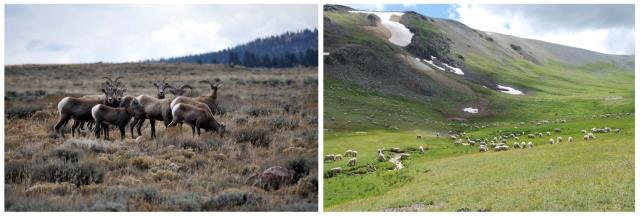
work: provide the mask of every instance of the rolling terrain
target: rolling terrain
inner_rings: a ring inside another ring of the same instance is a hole
[[[359,12],[344,6],[326,4],[324,14],[325,71],[324,102],[324,154],[344,154],[347,149],[358,150],[357,166],[347,167],[348,157],[341,160],[324,162],[324,208],[328,211],[632,211],[634,207],[634,94],[634,56],[610,55],[539,41],[473,29],[455,21],[428,17],[414,12]],[[478,145],[465,145],[476,139],[488,139],[516,133],[520,141],[532,142],[534,148],[514,149],[514,137],[506,138],[511,150],[480,152]],[[396,146],[411,155],[403,161],[404,169],[396,170],[388,158],[398,155],[388,150]],[[621,129],[619,133],[596,133],[597,139],[585,141],[580,131],[606,127]],[[463,145],[454,145],[450,135],[465,137]],[[409,35],[400,27],[388,27],[390,22],[401,24],[409,30]],[[382,148],[387,159],[379,162],[377,150]],[[563,143],[549,144],[549,139],[556,141],[559,136],[565,139]],[[526,138],[530,134],[545,133],[544,137]],[[342,173],[335,174],[330,169],[341,166]],[[420,145],[427,149],[424,155],[418,151]],[[573,142],[567,143],[568,136],[573,136]]]

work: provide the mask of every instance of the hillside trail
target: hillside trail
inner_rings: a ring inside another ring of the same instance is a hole
[[[401,154],[395,154],[394,156],[389,159],[389,163],[390,162],[394,164],[395,164],[395,170],[399,170],[404,168],[403,164],[402,163],[400,157],[401,159]]]

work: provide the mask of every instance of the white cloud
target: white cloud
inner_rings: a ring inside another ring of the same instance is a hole
[[[357,10],[368,11],[384,11],[384,4],[346,4],[346,6],[350,7]]]
[[[593,7],[586,7],[582,6],[571,12],[571,6],[562,6],[566,14],[559,14],[555,12],[557,6],[547,6],[547,10],[542,6],[538,5],[529,7],[529,5],[509,6],[479,5],[458,5],[450,12],[450,18],[455,19],[473,28],[485,31],[495,32],[527,38],[535,39],[564,45],[582,48],[599,52],[613,54],[633,54],[635,45],[635,33],[633,25],[629,25],[626,17],[618,18],[611,18],[612,15],[605,12],[595,11]]]
[[[5,9],[5,64],[40,63],[56,63],[113,62],[132,61],[214,51],[234,46],[258,38],[306,28],[318,28],[317,7],[313,5],[7,5]]]

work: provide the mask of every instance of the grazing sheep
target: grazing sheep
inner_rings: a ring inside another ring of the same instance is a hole
[[[587,134],[587,131],[583,129],[584,130],[579,131],[583,134]]]
[[[531,139],[535,138],[535,135],[533,134],[529,134],[527,135],[529,139],[530,137]]]
[[[440,133],[438,131],[436,134],[436,137],[439,137],[440,135]]]
[[[611,132],[611,128],[607,127],[605,127],[604,130],[606,133],[610,133]]]
[[[382,162],[386,161],[386,159],[385,155],[381,152],[379,152],[378,155],[378,161]]]
[[[402,153],[403,152],[400,148],[394,147],[390,149],[391,152],[398,153]]]
[[[469,141],[469,144],[473,146],[477,143],[474,141]]]
[[[587,134],[589,139],[596,139],[596,138],[593,133],[589,133]]]
[[[538,137],[543,137],[543,133],[540,132],[536,135],[538,135]]]
[[[329,154],[325,156],[324,159],[325,162],[335,161],[335,155],[333,154]]]
[[[559,128],[554,128],[554,132],[561,132],[561,129]]]
[[[480,145],[479,148],[479,152],[486,152],[487,150],[487,149],[485,145]]]
[[[342,160],[342,155],[340,154],[336,154],[334,157],[336,161]]]
[[[459,139],[459,140],[454,141],[454,143],[452,144],[456,145],[460,145],[462,142],[463,141]]]
[[[457,138],[458,137],[454,135],[450,135],[450,137],[452,140],[456,140]]]
[[[357,160],[355,157],[350,159],[349,160],[347,166],[354,167],[352,166],[356,166]]]
[[[347,157],[355,157],[354,154],[355,151],[354,151],[350,149],[349,149],[345,151],[344,156]]]
[[[520,144],[521,148],[526,148],[526,142],[524,141],[523,140]]]
[[[586,142],[589,138],[589,136],[588,135],[584,135],[583,138]]]
[[[573,140],[573,137],[571,136],[569,136],[568,139],[567,139],[570,144]]]
[[[191,126],[193,135],[200,135],[200,129],[204,129],[206,131],[214,131],[223,136],[226,131],[226,126],[217,122],[214,117],[210,111],[206,109],[202,109],[192,105],[179,103],[171,109],[172,121],[166,127],[171,127],[175,126],[179,123],[185,123],[190,126]]]
[[[530,140],[527,144],[528,149],[529,148],[532,148],[533,146],[533,144]]]
[[[497,143],[493,142],[492,141],[490,145],[493,149],[494,148],[497,146]]]
[[[218,105],[217,100],[217,94],[218,88],[222,86],[222,84],[220,83],[213,83],[206,80],[202,82],[209,84],[210,86],[211,92],[210,90],[210,95],[194,97],[194,98],[182,96],[176,97],[172,102],[171,107],[179,103],[182,103],[194,105],[196,101],[197,102],[203,103],[209,107],[210,111],[212,114],[216,114]]]
[[[557,137],[557,142],[559,145],[562,141],[563,140],[562,137],[558,136],[560,137]]]
[[[554,144],[554,139],[549,139],[549,144]]]
[[[401,153],[400,155],[400,159],[403,160],[408,159],[410,156],[410,154],[406,153]]]
[[[424,146],[420,146],[419,148],[420,154],[424,154],[425,152],[424,148],[422,147]]]
[[[548,130],[546,133],[547,136],[550,136],[551,134],[550,130],[549,132]]]
[[[514,137],[515,140],[519,140],[519,137]]]
[[[334,168],[333,168],[329,171],[334,175],[341,173],[342,173],[342,168],[340,167],[336,167]]]
[[[614,133],[618,133],[622,130],[620,129],[614,129],[613,131]]]

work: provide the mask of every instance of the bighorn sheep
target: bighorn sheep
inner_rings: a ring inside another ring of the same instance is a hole
[[[171,89],[169,91],[170,93],[177,97],[179,96],[183,96],[186,92],[185,88],[186,89],[193,89],[190,85],[186,84],[182,85],[177,88],[174,87],[169,85],[169,86]]]
[[[114,107],[118,105],[115,96],[115,89],[107,86],[102,89],[105,97],[85,98],[64,97],[58,104],[58,109],[60,116],[58,121],[54,127],[54,132],[64,137],[64,133],[59,129],[67,124],[70,119],[74,119],[74,123],[72,127],[72,136],[75,136],[75,131],[81,122],[93,122],[93,119],[91,115],[91,110],[94,106],[98,104],[102,104]]]
[[[156,80],[156,82],[152,84],[156,87],[158,93],[157,94],[157,98],[160,99],[164,99],[165,97],[165,90],[168,88],[173,88],[170,84],[166,82],[166,78],[167,80],[166,76],[162,81]]]
[[[168,127],[172,127],[179,123],[186,123],[192,127],[192,133],[195,137],[196,132],[200,136],[200,129],[205,129],[205,131],[214,131],[221,135],[219,136],[224,136],[226,129],[225,125],[218,123],[214,118],[214,117],[209,110],[205,110],[188,104],[182,104],[180,103],[173,107],[171,111],[173,119],[169,125],[168,123]]]
[[[120,131],[120,137],[123,141],[125,137],[125,128],[131,119],[134,115],[135,109],[140,109],[140,105],[135,98],[128,96],[123,98],[123,100],[118,108],[111,107],[101,104],[95,105],[91,110],[91,114],[95,122],[95,130],[96,138],[100,138],[100,128],[108,126],[104,123],[114,124],[113,125],[117,126]],[[108,139],[108,132],[105,131],[104,138],[105,140]]]
[[[210,95],[206,96],[199,96],[194,98],[182,96],[179,96],[174,99],[171,104],[171,107],[175,106],[175,104],[182,103],[186,104],[195,105],[197,106],[197,102],[202,103],[203,103],[208,107],[212,114],[216,114],[217,112],[217,94],[218,88],[222,86],[222,84],[220,83],[216,83],[214,84],[208,81],[204,81],[210,85],[211,91]]]
[[[163,121],[166,128],[172,119],[172,112],[170,107],[171,99],[166,98],[164,99],[159,99],[146,95],[141,95],[135,98],[142,107],[142,114],[136,117],[131,125],[133,131],[133,127],[137,126],[138,135],[142,135],[141,130],[142,125],[145,119],[149,119],[150,123],[151,131],[151,137],[154,138],[156,137],[155,130],[155,121]]]

